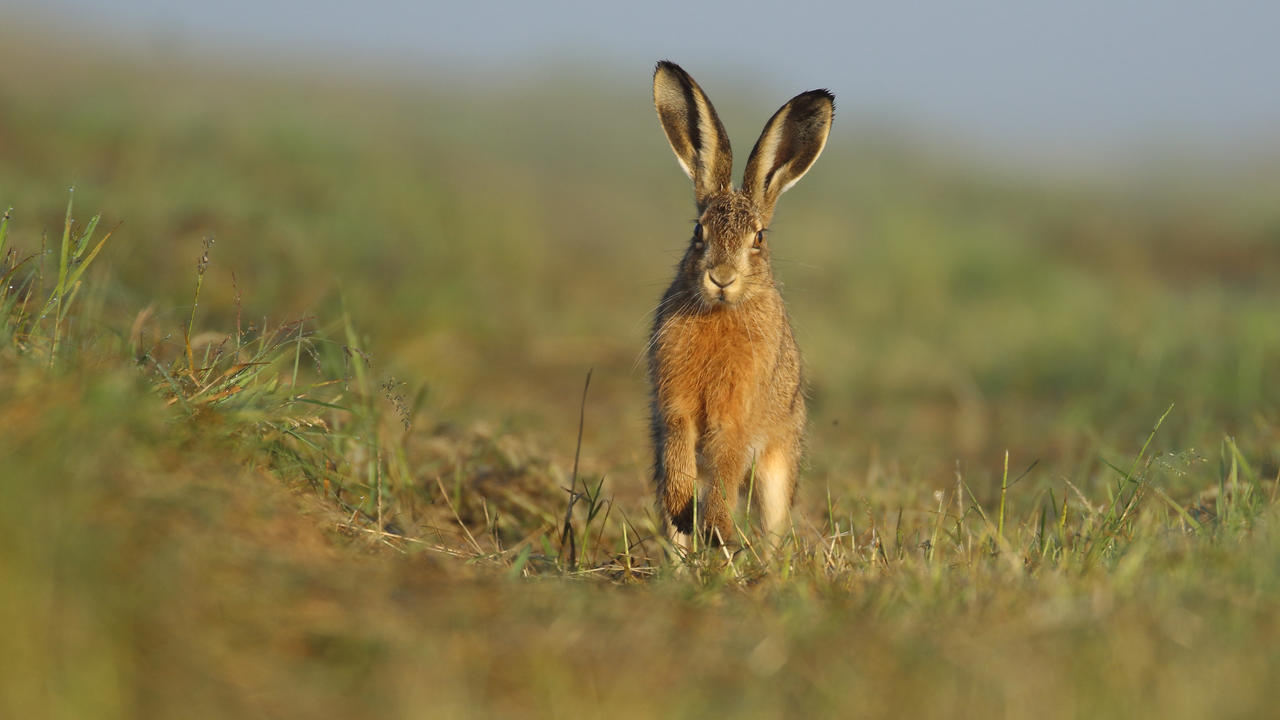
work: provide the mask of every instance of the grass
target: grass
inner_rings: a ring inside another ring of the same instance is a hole
[[[1250,168],[1169,183],[1133,175],[1085,180],[1005,174],[852,133],[837,138],[809,178],[784,200],[775,229],[787,294],[813,382],[810,448],[792,535],[770,560],[750,546],[729,557],[707,548],[673,564],[654,535],[639,360],[648,318],[687,230],[688,194],[642,98],[599,87],[578,91],[552,82],[478,92],[296,77],[253,79],[178,62],[151,68],[116,57],[90,64],[16,41],[0,47],[6,65],[43,68],[0,84],[0,137],[12,151],[1,165],[0,288],[0,622],[8,629],[0,664],[0,717],[675,716],[1257,716],[1269,710],[1280,664],[1278,485],[1280,478],[1280,330],[1273,175]],[[556,109],[602,93],[613,122],[579,127]],[[73,207],[105,209],[82,224]]]

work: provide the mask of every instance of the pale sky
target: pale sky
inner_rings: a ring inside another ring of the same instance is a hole
[[[766,85],[769,96],[828,86],[853,116],[896,118],[938,132],[977,140],[998,150],[1045,149],[1061,143],[1100,152],[1133,145],[1182,143],[1212,152],[1263,143],[1280,144],[1280,3],[1274,0],[1003,2],[715,2],[650,0],[621,3],[544,0],[499,3],[380,0],[361,2],[226,0],[194,2],[152,0],[4,0],[7,4],[72,29],[83,24],[123,43],[147,43],[201,53],[248,54],[299,64],[355,58],[412,75],[500,73],[555,61],[558,67],[580,63],[584,74],[634,81],[643,92],[654,61],[666,57],[683,64],[707,87]]]

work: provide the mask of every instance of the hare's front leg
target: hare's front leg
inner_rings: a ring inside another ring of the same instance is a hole
[[[657,423],[660,437],[657,446],[655,469],[659,511],[664,519],[669,540],[679,547],[687,548],[689,535],[693,532],[695,508],[694,503],[697,474],[696,451],[696,430],[691,420],[684,417],[660,417]]]
[[[751,452],[745,440],[745,434],[736,428],[723,428],[707,441],[711,482],[706,494],[705,529],[708,541],[722,545],[738,541],[739,535],[732,516],[737,506],[740,488],[750,465]]]

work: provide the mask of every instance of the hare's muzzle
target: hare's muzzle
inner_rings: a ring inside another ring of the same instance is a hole
[[[724,290],[736,282],[738,275],[737,270],[731,266],[722,264],[709,269],[706,274],[706,278],[716,287]]]

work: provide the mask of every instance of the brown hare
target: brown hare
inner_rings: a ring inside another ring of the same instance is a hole
[[[698,218],[690,243],[656,312],[649,349],[657,504],[670,540],[684,549],[695,531],[710,542],[726,543],[738,540],[732,516],[744,481],[752,481],[765,531],[776,536],[788,529],[806,416],[801,360],[783,300],[772,274],[767,230],[778,198],[807,172],[824,148],[834,116],[834,96],[825,89],[800,93],[781,107],[766,124],[747,161],[741,189],[732,187],[732,158],[729,139],[708,97],[688,73],[672,62],[658,62],[653,79],[654,103],[663,129],[682,169],[693,181]],[[699,498],[699,477],[707,488]]]

